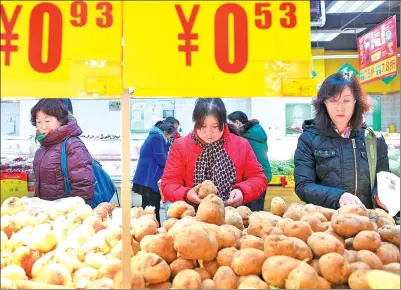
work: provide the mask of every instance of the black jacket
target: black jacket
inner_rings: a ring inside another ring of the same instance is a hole
[[[373,207],[372,195],[377,194],[377,187],[371,190],[368,159],[365,147],[364,134],[366,126],[360,130],[352,132],[350,138],[343,138],[332,128],[327,128],[323,129],[317,128],[313,120],[306,120],[303,125],[304,130],[299,138],[297,147],[294,158],[295,166],[294,174],[295,178],[296,186],[295,190],[300,199],[305,202],[329,208],[337,209],[339,206],[339,199],[344,192],[348,192],[356,195],[368,209]],[[377,136],[377,162],[376,173],[383,171],[389,171],[389,162],[387,154],[387,146],[382,136]],[[355,142],[355,149],[352,142]]]

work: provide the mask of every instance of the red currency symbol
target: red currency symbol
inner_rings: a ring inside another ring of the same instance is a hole
[[[5,66],[10,66],[10,62],[11,52],[18,52],[18,46],[12,44],[12,40],[19,40],[19,35],[13,32],[14,27],[22,8],[22,5],[17,5],[12,15],[11,19],[9,19],[2,3],[1,5],[1,20],[4,27],[5,33],[1,33],[0,38],[2,42],[4,39],[4,46],[3,43],[0,47],[0,51],[3,51],[5,54]]]

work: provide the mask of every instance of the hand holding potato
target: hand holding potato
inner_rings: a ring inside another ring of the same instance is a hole
[[[201,184],[198,184],[198,185],[194,187],[188,191],[185,197],[185,200],[190,203],[196,204],[200,204],[201,200],[198,194],[198,191],[201,186]]]
[[[240,189],[235,189],[231,191],[229,199],[226,202],[226,203],[228,206],[237,207],[241,206],[243,201],[243,194]]]
[[[359,198],[355,195],[347,192],[344,192],[341,196],[339,202],[340,207],[342,207],[349,204],[354,204],[363,205]]]

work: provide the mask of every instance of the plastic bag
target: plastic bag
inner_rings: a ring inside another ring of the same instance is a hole
[[[381,171],[377,175],[378,196],[380,200],[387,208],[391,216],[395,216],[400,210],[400,178],[393,173]]]

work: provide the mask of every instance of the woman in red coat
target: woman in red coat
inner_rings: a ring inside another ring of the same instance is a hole
[[[215,98],[213,99],[198,99],[193,113],[193,119],[195,127],[192,133],[175,141],[170,151],[162,179],[162,191],[166,200],[173,202],[183,200],[196,205],[201,201],[198,195],[200,184],[205,180],[211,180],[218,189],[218,195],[228,205],[235,207],[257,200],[266,190],[268,183],[262,167],[258,162],[249,142],[245,139],[229,132],[227,124],[227,116],[225,106],[221,99]]]

